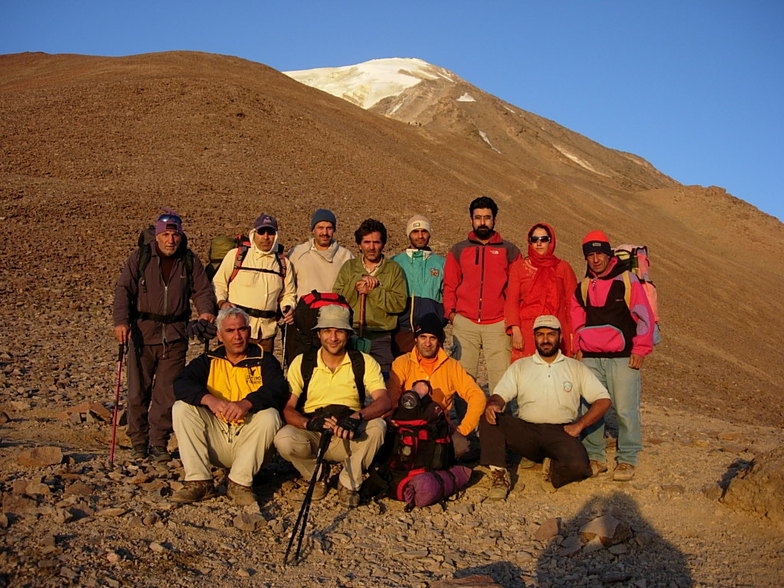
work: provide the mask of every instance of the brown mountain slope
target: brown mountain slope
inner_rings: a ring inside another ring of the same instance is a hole
[[[479,193],[494,196],[501,207],[498,230],[520,246],[531,223],[544,219],[557,227],[560,253],[582,274],[579,242],[588,229],[604,228],[614,242],[648,243],[660,292],[665,340],[645,367],[645,395],[649,401],[779,426],[784,420],[778,400],[784,392],[784,368],[780,362],[783,321],[777,301],[784,286],[784,230],[779,222],[716,188],[683,187],[635,156],[609,150],[560,126],[483,94],[473,103],[458,103],[441,93],[428,109],[427,124],[403,124],[302,85],[265,66],[230,57],[198,53],[167,53],[118,58],[33,54],[0,56],[0,183],[3,271],[2,349],[18,354],[31,345],[36,351],[28,369],[0,381],[9,390],[65,361],[94,361],[100,365],[91,394],[98,395],[114,349],[109,328],[114,279],[138,232],[164,203],[183,213],[193,248],[204,256],[210,235],[245,229],[262,210],[279,216],[287,246],[305,238],[311,210],[322,205],[334,209],[339,217],[338,238],[347,245],[358,222],[369,215],[384,220],[391,232],[390,249],[400,250],[406,218],[417,211],[432,217],[435,248],[442,253],[467,232],[467,203]],[[44,328],[22,337],[23,315],[32,311],[43,316]],[[485,132],[495,151],[479,134]]]

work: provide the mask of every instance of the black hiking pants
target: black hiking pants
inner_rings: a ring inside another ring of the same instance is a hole
[[[496,425],[489,424],[484,415],[480,419],[479,430],[481,453],[480,464],[506,468],[506,454],[507,448],[533,461],[542,462],[546,457],[551,459],[550,478],[553,487],[557,488],[569,483],[590,477],[592,473],[587,453],[580,439],[572,437],[565,432],[562,424],[542,424],[530,423],[506,414],[497,414]]]

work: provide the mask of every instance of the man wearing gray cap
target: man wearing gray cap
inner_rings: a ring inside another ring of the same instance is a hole
[[[406,277],[408,298],[406,309],[398,318],[398,329],[395,335],[395,350],[398,355],[410,352],[415,346],[413,328],[425,315],[434,315],[443,323],[443,281],[445,257],[434,254],[429,246],[431,235],[431,225],[429,219],[421,215],[414,215],[408,220],[406,229],[410,245],[405,251],[391,258],[401,266]]]
[[[560,351],[561,324],[554,315],[541,315],[535,320],[533,329],[537,351],[535,355],[517,360],[506,371],[493,391],[479,425],[482,464],[491,467],[491,487],[487,496],[492,500],[505,500],[510,488],[510,481],[506,466],[506,450],[510,449],[528,459],[539,462],[550,460],[549,481],[555,489],[569,483],[591,477],[592,471],[587,452],[579,439],[581,432],[601,418],[611,404],[609,394],[590,369],[581,362],[564,356]],[[517,403],[517,416],[504,414],[505,405],[514,399]],[[578,419],[580,405],[583,400],[590,405],[590,409]]]
[[[296,300],[295,291],[295,279],[289,263],[282,253],[278,238],[278,222],[274,217],[262,213],[256,220],[249,234],[250,243],[231,250],[225,256],[213,279],[213,284],[220,309],[231,307],[241,308],[250,316],[251,342],[258,343],[265,352],[272,353],[278,320],[281,316],[284,323],[289,324],[293,323],[293,311]]]
[[[311,479],[316,463],[315,458],[321,435],[328,431],[333,435],[323,458],[328,462],[343,462],[344,466],[338,481],[338,498],[344,506],[355,507],[360,503],[358,491],[367,470],[384,440],[386,425],[382,415],[392,408],[378,363],[368,355],[355,350],[347,351],[347,344],[353,331],[349,318],[349,309],[339,305],[329,305],[320,308],[316,330],[321,343],[321,348],[298,355],[290,365],[287,376],[291,394],[283,412],[287,424],[275,436],[275,446],[281,457],[291,462],[306,480]],[[328,492],[329,468],[324,468],[312,497],[313,501],[322,499]],[[373,400],[367,405],[364,400],[366,395]]]
[[[348,249],[339,245],[334,238],[337,225],[336,217],[332,211],[325,209],[317,209],[312,216],[310,224],[310,229],[313,236],[305,242],[293,247],[288,254],[296,279],[296,293],[298,298],[314,290],[321,292],[331,292],[337,275],[344,262],[354,258],[354,254]]]

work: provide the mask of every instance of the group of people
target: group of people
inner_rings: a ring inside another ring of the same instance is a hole
[[[363,478],[385,440],[387,420],[402,395],[421,379],[430,382],[432,398],[452,417],[452,440],[457,457],[468,454],[472,435],[479,434],[480,462],[491,469],[490,499],[505,499],[511,486],[505,457],[509,449],[534,462],[544,462],[553,488],[608,471],[603,415],[613,404],[620,429],[613,480],[632,480],[641,446],[639,368],[653,346],[653,314],[638,280],[618,265],[608,238],[600,230],[589,233],[581,244],[587,264],[585,279],[579,283],[569,264],[555,256],[555,231],[542,222],[529,229],[526,255],[494,230],[499,208],[491,198],[482,196],[469,204],[471,231],[443,257],[430,251],[431,221],[417,214],[407,222],[408,248],[389,259],[384,253],[388,232],[382,222],[367,218],[354,232],[358,255],[336,242],[337,219],[331,211],[318,208],[311,217],[312,238],[283,254],[276,218],[263,214],[257,218],[245,244],[227,252],[211,283],[199,259],[188,248],[180,217],[169,210],[156,220],[153,239],[129,255],[116,285],[114,312],[115,337],[128,348],[128,429],[133,457],[167,461],[169,436],[176,435],[186,481],[171,499],[184,504],[215,496],[212,467],[229,468],[227,495],[241,505],[254,503],[253,479],[274,450],[308,480],[313,475],[320,438],[326,431],[332,434],[324,459],[344,464],[337,481],[339,502],[356,507]],[[322,305],[313,329],[319,345],[287,359],[286,374],[272,352],[279,328],[294,329],[296,301],[312,291],[340,293],[345,304]],[[219,344],[185,365],[188,334],[216,330]],[[330,468],[322,468],[312,496],[317,501],[329,493]],[[477,385],[481,354],[484,358],[489,384],[487,394]],[[452,324],[453,348],[447,354],[444,326]],[[505,410],[512,400],[518,407],[514,416]],[[191,300],[199,316],[189,322]]]

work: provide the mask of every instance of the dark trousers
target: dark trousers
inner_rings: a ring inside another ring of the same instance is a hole
[[[185,365],[187,346],[186,340],[180,340],[164,345],[137,345],[131,340],[129,347],[127,372],[128,380],[127,433],[133,445],[165,447],[173,431],[171,413],[174,402],[173,381]]]
[[[481,464],[506,468],[506,448],[533,461],[540,462],[546,457],[552,460],[550,470],[550,481],[555,488],[590,477],[592,473],[587,453],[579,438],[572,437],[565,432],[562,424],[540,424],[530,423],[509,415],[499,414],[496,418],[497,425],[490,425],[483,414],[480,420],[479,430],[481,453]]]

